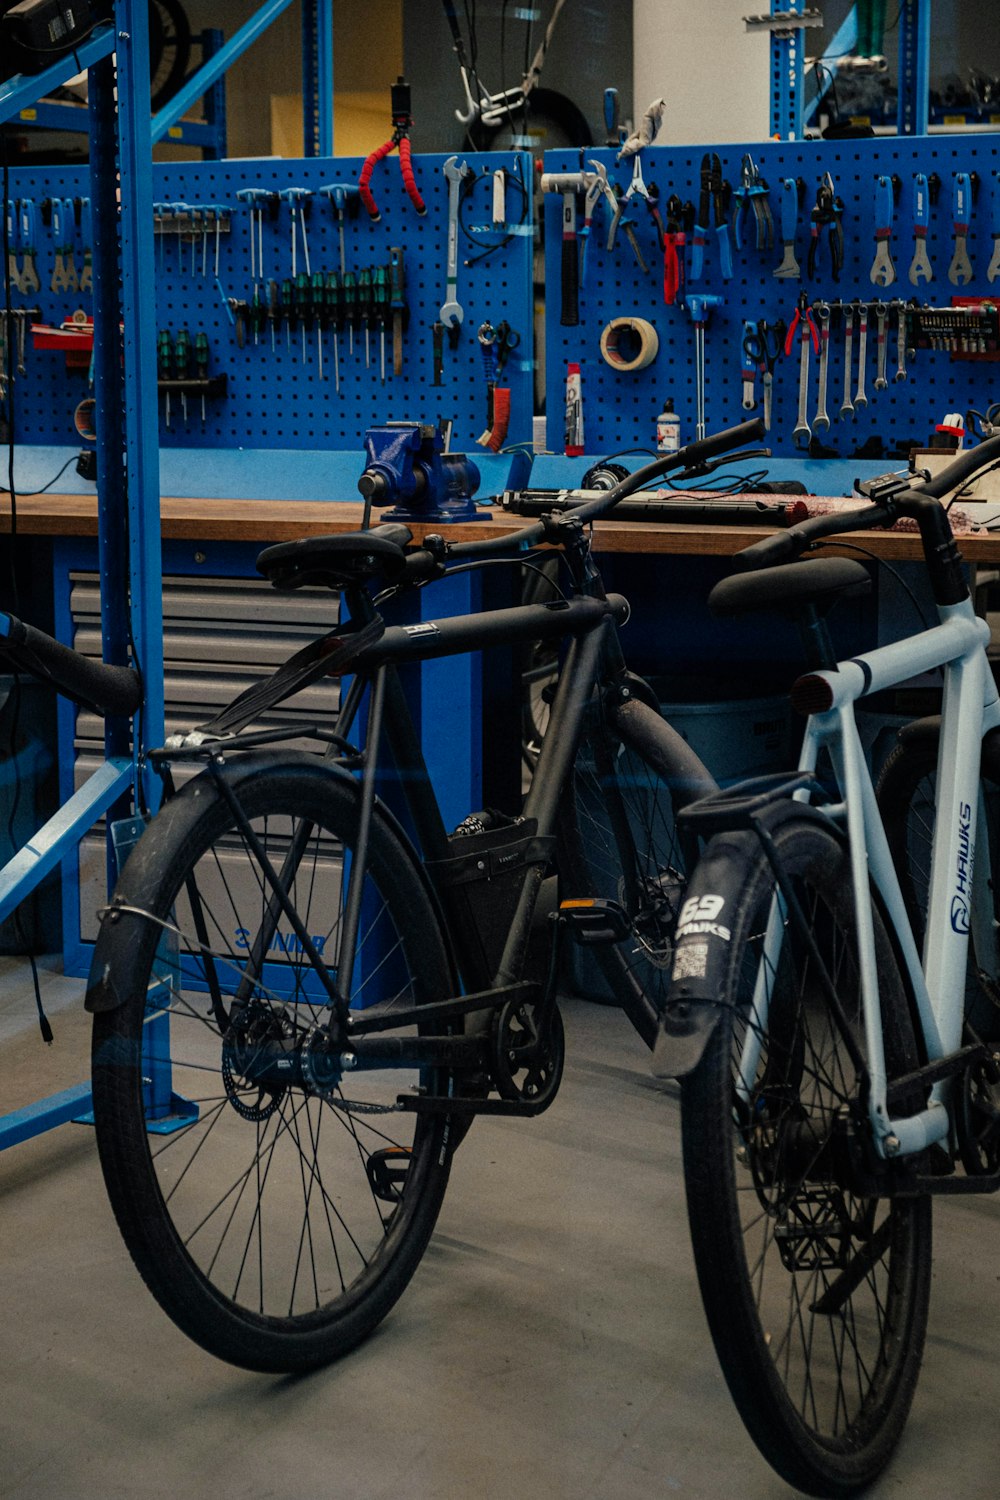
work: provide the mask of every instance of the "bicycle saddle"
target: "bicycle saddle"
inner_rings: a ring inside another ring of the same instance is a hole
[[[767,610],[793,610],[804,604],[813,604],[821,608],[830,608],[841,595],[858,595],[870,590],[870,579],[863,565],[851,559],[832,558],[783,565],[728,577],[713,587],[708,601],[711,612],[720,617]]]
[[[406,560],[403,548],[413,538],[409,528],[402,524],[387,523],[362,532],[303,538],[269,547],[257,557],[257,570],[278,589],[291,590],[307,586],[322,586],[338,590],[380,575],[391,581],[402,573]]]

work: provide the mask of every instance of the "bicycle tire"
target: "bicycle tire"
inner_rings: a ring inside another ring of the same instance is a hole
[[[837,1117],[846,1112],[863,1136],[866,1116],[845,1041],[822,990],[810,980],[810,958],[789,926],[773,976],[767,1032],[746,1098],[735,1087],[774,877],[754,834],[720,834],[708,845],[688,897],[723,898],[714,918],[730,930],[726,979],[718,997],[720,1017],[699,1066],[682,1081],[682,1146],[690,1232],[704,1308],[723,1373],[744,1423],[764,1457],[787,1482],[811,1495],[844,1497],[868,1485],[887,1463],[903,1430],[917,1380],[926,1330],[931,1271],[931,1200],[866,1197],[851,1190],[850,1148],[838,1132]],[[782,865],[794,883],[856,1043],[864,1051],[856,957],[856,932],[848,856],[838,838],[812,820],[792,817],[774,832]],[[908,1001],[888,934],[876,908],[874,914],[887,1066],[891,1077],[916,1066],[917,1050]]]
[[[887,758],[878,782],[877,795],[890,850],[919,950],[923,942],[930,881],[931,840],[933,835],[937,760],[937,739],[923,736],[913,742],[901,740]],[[979,1175],[1000,1170],[1000,1120],[996,1103],[1000,1072],[992,1055],[974,1067],[955,1091],[960,1156],[967,1173]],[[976,921],[971,922],[964,1002],[965,1043],[1000,1040],[1000,984],[988,975],[976,953]],[[1000,868],[1000,734],[993,730],[982,741],[980,792],[985,804],[994,922],[999,921],[997,872]]]
[[[263,916],[265,886],[259,865],[211,775],[204,771],[167,805],[131,852],[99,936],[92,973],[94,1114],[101,1164],[115,1216],[133,1260],[158,1303],[187,1335],[217,1357],[256,1371],[295,1372],[325,1364],[353,1347],[375,1327],[403,1292],[424,1252],[447,1186],[452,1144],[450,1117],[397,1112],[392,1106],[408,1085],[449,1089],[450,1073],[347,1072],[322,1098],[301,1083],[269,1091],[239,1075],[233,1037],[302,1036],[323,1016],[326,996],[286,917],[270,937],[267,962],[242,990],[243,1012],[232,1007]],[[277,868],[296,828],[305,844],[288,892],[306,930],[328,954],[334,949],[358,821],[358,784],[312,757],[260,754],[233,758],[224,774]],[[454,993],[445,939],[414,854],[377,804],[372,822],[353,999],[405,1006]],[[168,1016],[171,1111],[183,1118],[186,1100],[195,1100],[198,1118],[168,1134],[152,1134],[142,1079],[165,1040],[148,1029],[155,1014]],[[164,942],[166,923],[177,923],[179,964]]]
[[[611,998],[626,1014],[648,1047],[652,1047],[669,988],[675,924],[685,888],[684,862],[677,834],[676,815],[686,804],[716,789],[715,782],[687,744],[654,708],[633,698],[626,709],[609,714],[597,700],[589,711],[582,743],[563,802],[558,850],[560,899],[579,897],[609,898],[623,905],[631,928],[623,942],[589,948]]]

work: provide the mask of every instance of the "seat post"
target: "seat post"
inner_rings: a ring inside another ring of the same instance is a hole
[[[796,611],[799,630],[803,645],[807,665],[810,670],[833,669],[836,665],[836,657],[825,617],[819,610],[814,602],[806,602]]]

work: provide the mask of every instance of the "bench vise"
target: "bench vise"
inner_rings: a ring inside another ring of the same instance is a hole
[[[411,422],[389,422],[367,430],[364,441],[366,465],[357,485],[366,502],[377,506],[393,505],[393,509],[385,513],[384,519],[423,522],[469,522],[488,518],[488,512],[478,511],[472,498],[480,483],[480,471],[465,454],[444,453],[444,437],[437,425]]]

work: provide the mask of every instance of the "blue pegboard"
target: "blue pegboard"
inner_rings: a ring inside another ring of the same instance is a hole
[[[734,258],[734,277],[723,283],[712,228],[706,250],[706,270],[696,290],[724,295],[725,304],[713,312],[706,339],[706,413],[709,432],[742,421],[741,343],[743,319],[791,319],[801,286],[813,297],[867,300],[917,297],[922,304],[947,305],[953,295],[1000,295],[1000,282],[991,287],[985,277],[992,250],[989,189],[998,165],[994,136],[980,135],[729,145],[717,148],[726,180],[738,184],[742,154],[750,151],[770,186],[777,248],[770,254],[746,246]],[[562,452],[565,371],[568,360],[581,363],[586,450],[594,455],[632,446],[654,447],[655,417],[670,396],[682,420],[682,442],[695,437],[695,342],[691,318],[682,306],[663,305],[662,266],[652,220],[640,200],[633,216],[649,275],[642,276],[626,239],[620,235],[611,255],[604,251],[608,221],[603,203],[599,208],[580,298],[580,325],[560,326],[560,196],[546,194],[546,382],[548,447]],[[908,363],[908,382],[895,385],[895,316],[889,321],[889,389],[875,395],[875,327],[869,326],[867,370],[868,408],[853,422],[837,422],[843,383],[843,333],[833,326],[827,402],[833,425],[820,439],[847,458],[876,433],[889,445],[910,437],[923,442],[946,412],[978,407],[1000,395],[997,365],[950,358],[949,353],[921,350]],[[814,280],[805,280],[809,237],[808,216],[820,177],[829,171],[844,202],[845,262],[838,285],[831,280],[825,239]],[[631,315],[649,320],[659,333],[659,354],[643,372],[618,373],[599,356],[599,335],[611,317]],[[709,147],[649,148],[641,155],[645,180],[659,185],[661,209],[672,192],[698,205],[701,159]],[[983,180],[968,242],[975,276],[967,287],[953,288],[946,277],[952,253],[952,184],[955,171],[977,171]],[[903,179],[891,244],[898,279],[883,291],[868,276],[875,256],[875,179],[881,173]],[[927,239],[934,280],[914,288],[907,279],[913,244],[913,174],[936,172],[943,181]],[[803,281],[776,280],[771,273],[780,260],[780,183],[784,177],[803,177],[807,187],[795,246]],[[772,448],[779,455],[793,456],[792,432],[796,419],[799,364],[797,344],[791,358],[780,358],[775,373]],[[629,185],[631,163],[614,166],[614,152],[601,149],[584,156],[602,161],[623,187]],[[546,172],[578,170],[579,152],[546,152]],[[817,359],[811,357],[810,422],[817,403]],[[857,328],[854,346],[855,386],[858,354]]]
[[[242,351],[213,275],[214,240],[209,233],[208,276],[200,275],[200,252],[192,276],[190,248],[157,236],[157,326],[207,332],[210,349],[209,373],[228,372],[229,395],[206,404],[207,428],[202,433],[199,398],[189,397],[186,429],[174,398],[173,431],[166,432],[161,398],[160,440],[164,448],[357,449],[368,426],[390,420],[454,418],[453,447],[477,452],[476,440],[486,427],[486,392],[476,328],[484,321],[507,320],[521,341],[504,374],[512,392],[509,443],[530,441],[533,400],[532,217],[530,207],[506,246],[471,268],[461,262],[499,239],[491,229],[491,178],[477,181],[461,213],[473,236],[460,239],[458,295],[465,314],[456,350],[445,341],[443,384],[434,388],[431,327],[444,300],[448,196],[441,155],[420,155],[412,159],[427,213],[419,218],[403,191],[397,159],[391,156],[376,169],[372,186],[383,217],[373,224],[361,204],[346,225],[346,267],[350,271],[387,263],[393,245],[404,247],[409,323],[404,339],[404,373],[394,379],[391,372],[391,329],[387,336],[387,380],[380,383],[377,334],[372,336],[373,362],[366,370],[363,349],[348,357],[346,332],[341,334],[341,390],[334,390],[332,332],[324,337],[324,381],[318,379],[315,330],[307,339],[307,364],[301,362],[301,333],[289,349],[283,329],[273,354],[266,330],[256,347],[249,329]],[[219,280],[226,295],[251,300],[250,210],[236,195],[243,188],[317,188],[332,181],[357,182],[360,158],[154,163],[153,196],[157,202],[220,203],[232,208],[230,231],[221,236]],[[71,442],[73,410],[87,393],[87,371],[68,372],[59,353],[30,351],[27,374],[17,381],[17,439],[26,444]],[[28,299],[15,292],[14,305],[40,304],[44,321],[56,324],[79,307],[90,310],[89,296],[50,291],[54,249],[51,230],[38,223],[38,263],[42,290]],[[41,200],[85,193],[85,169],[53,168],[11,170],[10,195]],[[334,213],[326,196],[314,195],[307,227],[312,270],[339,270],[339,243]],[[283,202],[278,219],[264,224],[265,275],[279,279],[291,276],[290,209]],[[526,154],[490,153],[468,159],[480,175],[502,166],[527,172],[529,196],[531,163]],[[511,222],[521,217],[521,198],[510,188],[507,201]],[[75,260],[80,269],[83,247],[77,230]]]

